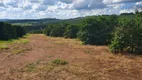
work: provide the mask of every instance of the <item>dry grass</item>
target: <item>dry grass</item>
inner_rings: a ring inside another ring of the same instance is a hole
[[[52,41],[52,43],[60,45],[71,45],[69,46],[76,45],[82,45],[82,42],[80,40],[76,39],[65,39],[61,37],[47,37],[46,40]]]
[[[32,49],[28,48],[23,49],[25,48],[21,49],[16,49],[12,50],[12,55],[16,55],[22,53],[26,51],[30,51]]]
[[[30,40],[29,44],[30,44],[33,50],[28,51],[30,52],[24,52],[18,51],[15,53],[22,53],[26,55],[22,56],[24,55],[13,55],[12,58],[6,59],[7,61],[2,62],[5,64],[0,64],[0,65],[4,65],[6,69],[11,66],[6,67],[8,65],[12,64],[16,70],[10,74],[8,74],[10,71],[4,74],[0,76],[0,80],[8,80],[12,79],[23,80],[142,80],[142,56],[140,55],[130,55],[116,54],[112,54],[107,46],[98,46],[82,45],[81,41],[79,41],[75,39],[69,39],[59,38],[47,37],[44,35],[38,35],[37,34],[30,36]],[[16,48],[12,50],[14,50],[18,49],[21,50],[24,48],[14,47]],[[23,44],[22,47],[27,47],[27,46]],[[70,63],[66,65],[61,65],[66,63]],[[18,63],[20,65],[17,67]],[[1,71],[1,69],[0,68],[0,73]],[[2,69],[2,70],[6,70],[5,69]],[[21,69],[19,70],[16,69]]]

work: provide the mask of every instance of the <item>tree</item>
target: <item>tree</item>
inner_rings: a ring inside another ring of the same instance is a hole
[[[64,37],[67,38],[77,38],[77,34],[79,30],[79,26],[75,25],[68,25],[64,34]]]
[[[20,26],[14,26],[16,29],[17,37],[24,37],[22,36],[26,34],[25,28]]]
[[[0,40],[5,40],[14,39],[18,37],[21,37],[26,34],[25,29],[24,28],[19,26],[17,27],[14,26],[10,24],[6,23],[0,22]]]
[[[0,40],[10,40],[8,39],[16,38],[17,37],[16,30],[13,26],[7,23],[0,22]]]
[[[119,26],[121,27],[116,28],[116,30],[114,34],[114,37],[110,46],[111,51],[114,52],[125,52],[138,53],[140,52],[141,54],[142,50],[141,52],[142,48],[142,28],[141,24],[139,24],[135,21],[137,20],[125,20],[125,22],[124,22]]]
[[[66,27],[66,24],[65,24],[59,23],[61,24],[55,24],[49,25],[49,26],[45,28],[44,32],[47,36],[58,37],[63,37]]]
[[[115,23],[111,24],[109,18],[110,17],[100,16],[98,17],[93,17],[87,18],[83,23],[83,27],[82,25],[81,29],[78,34],[78,38],[82,41],[84,42],[84,44],[99,45],[105,45],[109,43],[111,39],[110,40],[111,36],[111,33],[113,29],[112,27],[114,24]]]
[[[51,31],[53,27],[53,25],[48,25],[44,30],[44,35],[45,33],[48,37],[49,36]]]

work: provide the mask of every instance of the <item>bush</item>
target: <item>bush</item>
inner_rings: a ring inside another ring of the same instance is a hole
[[[35,34],[43,34],[43,30],[33,30],[28,33]]]
[[[47,25],[49,26],[44,29],[44,34],[47,34],[45,35],[50,36],[50,33],[53,27],[53,25]]]
[[[65,25],[63,24],[57,24],[55,25],[50,25],[46,28],[45,28],[44,32],[47,36],[58,37],[63,37],[65,30]]]
[[[21,37],[25,34],[27,34],[23,31],[25,31],[24,28],[20,27],[21,26],[17,27],[11,25],[11,24],[0,22],[0,40],[5,40],[14,39],[20,37]]]
[[[18,37],[24,37],[22,36],[26,34],[25,28],[20,26],[13,26],[16,28],[17,36]]]
[[[136,20],[126,20],[126,21],[122,23],[124,24],[119,25],[121,26],[117,28],[114,34],[114,37],[110,46],[111,51],[114,52],[125,52],[138,53],[142,52],[142,26],[139,24],[137,24]]]
[[[77,34],[79,30],[79,26],[75,25],[68,25],[64,34],[64,37],[67,38],[77,38]]]
[[[49,34],[50,36],[55,37],[63,37],[63,36],[65,29],[63,26],[54,26],[51,30]]]
[[[64,65],[68,64],[68,62],[64,60],[56,59],[57,60],[53,60],[53,64],[60,65]]]
[[[1,29],[0,34],[0,40],[8,40],[14,38],[16,38],[17,37],[16,30],[13,26],[7,23],[0,22],[0,31]]]
[[[95,18],[97,17],[92,17],[85,20],[83,26],[82,25],[81,29],[78,34],[78,38],[82,41],[84,42],[84,44],[99,45],[105,45],[109,43],[110,43],[112,35],[111,37],[111,35],[112,29],[113,31],[113,27],[114,25],[112,21],[112,25],[109,20],[110,20],[109,17],[99,16],[101,17]]]

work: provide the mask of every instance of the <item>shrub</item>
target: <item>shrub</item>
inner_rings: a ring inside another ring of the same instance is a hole
[[[16,30],[13,26],[7,23],[0,22],[0,40],[7,40],[12,39],[17,37]]]
[[[48,37],[49,36],[51,31],[53,27],[53,25],[47,25],[49,26],[44,29],[44,35],[45,33]]]
[[[25,29],[24,28],[19,26],[17,27],[14,26],[10,24],[6,23],[0,22],[0,40],[5,40],[14,39],[18,37],[21,37],[26,34]]]
[[[68,62],[64,60],[56,59],[57,60],[53,60],[53,64],[60,65],[66,65]]]
[[[77,38],[77,34],[79,30],[79,26],[75,25],[68,25],[64,34],[64,37],[67,38]]]
[[[47,36],[58,37],[63,37],[64,31],[65,33],[65,28],[64,24],[58,24],[54,25],[50,25],[46,28],[45,28],[44,32]]]
[[[33,30],[28,33],[35,34],[43,34],[43,30]]]
[[[100,16],[101,17],[95,18],[93,17],[89,18],[84,21],[84,25],[82,26],[78,34],[78,37],[82,42],[83,40],[84,44],[99,45],[105,45],[109,43],[110,43],[111,37],[111,33],[113,29],[110,24],[110,20],[109,22],[108,17],[104,17]]]
[[[25,28],[20,26],[13,26],[16,28],[17,36],[18,37],[24,37],[22,36],[26,34]]]
[[[139,23],[138,25],[135,20],[126,20],[125,23],[124,21],[122,25],[121,23],[121,26],[117,28],[114,34],[114,37],[110,46],[111,51],[114,52],[125,52],[138,53],[142,52],[141,49],[142,51],[142,27]]]

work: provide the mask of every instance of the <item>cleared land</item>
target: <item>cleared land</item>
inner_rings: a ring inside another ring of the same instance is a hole
[[[81,45],[81,42],[77,40],[73,39],[56,38],[48,37],[44,36],[46,35],[38,34],[34,34],[36,35],[31,35],[20,40],[7,43],[3,43],[3,45],[1,41],[0,54],[0,80],[142,80],[142,56],[134,55],[125,55],[117,54],[117,55],[110,53],[108,47],[104,46],[97,46]]]

